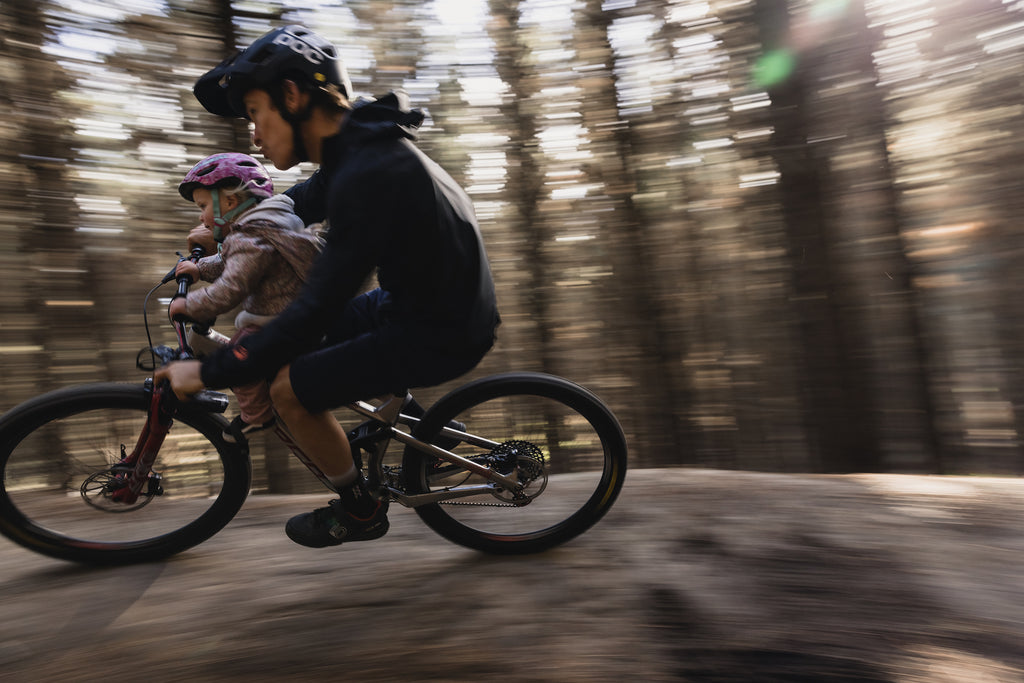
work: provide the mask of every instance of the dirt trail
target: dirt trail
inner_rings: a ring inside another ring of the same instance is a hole
[[[537,557],[495,558],[462,549],[435,536],[410,510],[393,509],[390,535],[376,542],[323,550],[304,549],[287,541],[282,528],[287,516],[323,504],[325,496],[253,497],[227,529],[210,541],[168,562],[123,568],[87,569],[40,557],[0,539],[0,673],[5,681],[214,681],[352,680],[359,681],[858,681],[961,683],[1024,682],[1024,480],[875,475],[826,477],[674,469],[630,472],[621,498],[606,519],[580,539]]]

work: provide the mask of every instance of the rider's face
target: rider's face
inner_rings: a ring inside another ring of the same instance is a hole
[[[276,168],[284,171],[299,162],[294,153],[294,143],[291,125],[287,123],[273,103],[268,93],[262,90],[250,90],[243,98],[247,115],[253,125],[252,136],[253,145],[259,148],[264,157],[271,161]]]

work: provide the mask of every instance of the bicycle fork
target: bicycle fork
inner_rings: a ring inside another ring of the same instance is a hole
[[[118,480],[125,484],[111,493],[111,500],[127,505],[135,504],[144,486],[150,487],[146,495],[159,495],[163,492],[159,484],[160,476],[152,471],[152,467],[173,422],[173,413],[168,407],[164,396],[169,389],[165,387],[153,387],[151,378],[146,383],[151,392],[149,413],[138,440],[131,454],[126,455],[122,444],[122,459],[113,469],[119,475]]]

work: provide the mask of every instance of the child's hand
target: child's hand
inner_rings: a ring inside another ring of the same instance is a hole
[[[200,272],[198,266],[190,260],[183,260],[178,263],[175,270],[176,277],[189,276],[193,284],[200,280]]]
[[[176,298],[171,301],[168,307],[168,317],[172,322],[180,317],[187,317],[186,302],[186,298]]]
[[[217,245],[213,237],[213,232],[202,223],[191,230],[188,236],[188,245],[190,251],[197,246],[203,248],[207,255],[212,255],[217,253]]]

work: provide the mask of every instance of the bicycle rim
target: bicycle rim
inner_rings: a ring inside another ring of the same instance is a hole
[[[34,400],[12,411],[0,422],[0,466],[3,472],[0,493],[0,532],[30,549],[61,559],[100,564],[140,562],[163,558],[204,541],[225,525],[239,509],[248,492],[250,468],[246,451],[223,441],[219,433],[225,423],[219,416],[186,410],[177,416],[152,468],[160,477],[134,505],[117,504],[103,495],[103,484],[110,478],[110,467],[134,448],[147,418],[149,395],[142,386],[102,384],[57,391]]]
[[[486,378],[455,390],[429,410],[415,434],[420,438],[437,443],[437,432],[452,419],[465,424],[467,432],[490,439],[497,447],[482,447],[463,442],[450,449],[455,454],[500,468],[526,483],[521,496],[494,491],[415,508],[423,521],[444,537],[468,547],[497,554],[521,554],[541,551],[569,540],[592,526],[608,511],[622,487],[626,469],[626,447],[620,427],[610,411],[592,394],[565,379],[534,373],[516,373]],[[482,477],[407,447],[403,463],[408,493],[422,493],[485,484]]]

